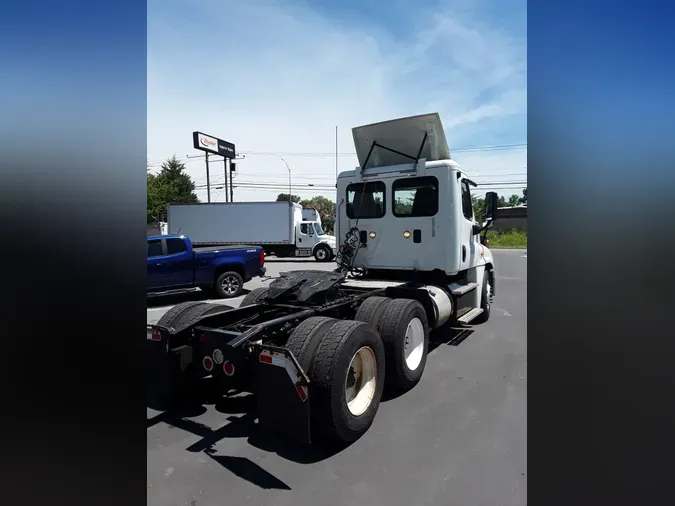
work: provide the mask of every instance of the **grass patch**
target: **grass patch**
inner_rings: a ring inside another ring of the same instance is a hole
[[[488,231],[487,236],[489,240],[489,247],[494,248],[527,248],[527,230],[512,229],[514,230],[492,230]]]

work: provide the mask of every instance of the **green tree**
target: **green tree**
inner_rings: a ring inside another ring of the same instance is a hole
[[[514,207],[518,205],[520,202],[520,198],[518,195],[514,194],[509,197],[508,204],[510,207]]]
[[[147,222],[166,221],[166,206],[170,203],[195,203],[199,201],[194,191],[195,185],[190,176],[184,172],[186,168],[184,164],[176,159],[175,155],[162,164],[160,172],[156,175],[147,172]]]
[[[277,202],[285,201],[289,201],[289,194],[283,193],[279,193],[276,199]],[[301,197],[296,195],[291,195],[291,201],[294,203],[300,203],[301,199]]]
[[[527,204],[527,187],[522,191],[523,195],[519,200],[519,203],[522,204]]]

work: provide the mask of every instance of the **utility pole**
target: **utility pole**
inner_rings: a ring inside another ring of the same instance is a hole
[[[229,159],[225,158],[223,159],[224,165],[224,179],[225,201],[228,202],[228,160]]]
[[[280,159],[284,162],[288,170],[289,176],[289,202],[292,202],[292,193],[291,174],[291,169],[285,159]]]
[[[336,126],[335,129],[335,162],[336,164],[335,169],[336,183],[337,185],[338,171],[338,126]]]
[[[230,183],[229,187],[230,195],[230,202],[233,202],[233,181],[232,160],[229,160],[229,169]],[[235,167],[236,169],[236,165],[235,163]]]
[[[209,166],[209,154],[207,151],[205,154],[206,171],[207,185],[207,200],[209,204],[211,202],[210,193],[210,187]]]

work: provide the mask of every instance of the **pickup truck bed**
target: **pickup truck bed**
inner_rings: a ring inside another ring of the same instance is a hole
[[[240,245],[225,245],[221,246],[203,246],[201,247],[197,246],[193,246],[193,251],[196,253],[205,252],[220,251],[224,251],[246,249],[256,248],[258,246]]]

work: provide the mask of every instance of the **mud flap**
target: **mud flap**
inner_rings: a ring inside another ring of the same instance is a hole
[[[286,349],[267,345],[260,345],[261,352],[259,356],[256,386],[259,425],[262,430],[279,433],[287,438],[303,444],[311,444],[310,427],[310,417],[309,380],[291,352]]]
[[[192,360],[192,346],[182,346],[169,350],[169,334],[168,329],[156,326],[147,326],[146,353],[146,404],[149,408],[162,411],[167,409],[178,384],[180,377]]]

